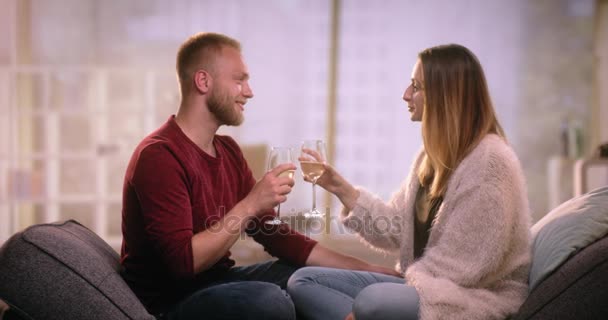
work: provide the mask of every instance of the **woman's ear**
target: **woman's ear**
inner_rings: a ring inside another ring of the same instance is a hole
[[[212,78],[210,74],[206,71],[202,69],[195,71],[194,78],[194,84],[196,88],[199,92],[204,94],[208,92],[210,89],[212,82]]]

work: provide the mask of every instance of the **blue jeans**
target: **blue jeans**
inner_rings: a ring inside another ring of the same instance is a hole
[[[288,279],[297,268],[280,261],[269,261],[269,262],[248,266],[231,268],[217,280],[207,285],[180,302],[165,315],[167,320],[178,320],[203,319],[207,320],[232,319],[277,319],[296,320],[295,311],[293,303],[288,294],[283,290],[286,286]]]
[[[403,320],[413,320],[418,319],[419,297],[414,287],[406,285],[403,278],[377,273],[336,269],[319,267],[307,267],[296,271],[289,280],[287,290],[295,304],[298,316],[307,319],[343,320],[351,311],[357,320],[381,319],[386,320],[398,319]]]

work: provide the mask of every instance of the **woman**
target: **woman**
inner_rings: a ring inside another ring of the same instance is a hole
[[[409,175],[388,204],[363,189],[354,187],[327,164],[325,173],[316,183],[338,197],[345,207],[342,213],[343,223],[356,232],[371,246],[386,251],[399,250],[400,256],[398,267],[404,278],[364,272],[312,267],[299,270],[289,279],[288,290],[300,315],[308,319],[342,319],[346,316],[359,320],[378,319],[502,319],[517,311],[527,295],[527,280],[531,256],[529,228],[530,222],[524,177],[517,157],[506,141],[492,105],[482,67],[473,53],[461,45],[443,45],[421,51],[413,70],[411,83],[403,94],[413,121],[422,121],[423,149],[415,159]]]

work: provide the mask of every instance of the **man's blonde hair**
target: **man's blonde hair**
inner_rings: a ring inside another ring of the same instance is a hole
[[[186,92],[189,88],[188,83],[192,81],[192,77],[197,70],[203,69],[212,74],[215,72],[215,59],[220,54],[223,47],[231,47],[241,52],[241,45],[237,40],[221,34],[215,33],[199,33],[190,37],[181,45],[177,54],[176,65],[176,71],[182,94]]]
[[[483,69],[476,56],[468,49],[460,45],[452,44],[428,48],[419,53],[419,58],[422,63],[425,100],[422,119],[422,134],[426,155],[418,171],[418,177],[422,185],[428,188],[430,201],[440,201],[446,192],[448,180],[458,165],[478,144],[488,133],[494,133],[504,138],[504,132],[497,119],[489,93]]]

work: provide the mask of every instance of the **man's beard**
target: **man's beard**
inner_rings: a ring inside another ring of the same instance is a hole
[[[244,115],[235,108],[235,99],[228,94],[224,92],[218,88],[214,88],[211,92],[207,102],[209,110],[216,118],[220,123],[220,125],[236,126],[240,125],[244,120]]]

